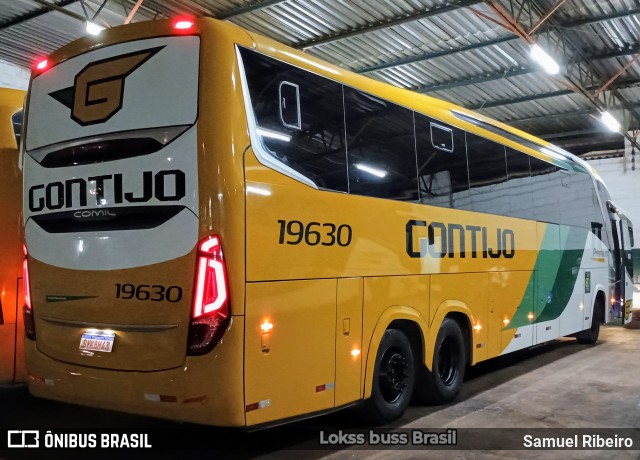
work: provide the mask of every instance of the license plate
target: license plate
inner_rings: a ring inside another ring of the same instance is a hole
[[[115,331],[93,330],[87,330],[82,335],[79,347],[80,350],[84,350],[106,352],[111,352],[112,350],[115,338]]]

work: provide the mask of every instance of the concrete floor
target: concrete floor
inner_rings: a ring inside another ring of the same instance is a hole
[[[508,368],[478,377],[495,381],[495,386],[473,395],[462,395],[461,401],[402,425],[403,428],[423,428],[427,427],[456,428],[640,428],[640,331],[625,329],[619,326],[609,326],[601,330],[601,340],[594,346],[582,346],[569,339],[562,339],[549,345],[550,351],[534,357],[548,361],[545,365],[505,379],[499,375],[510,372]],[[327,458],[407,459],[416,458],[443,459],[509,459],[534,458],[540,460],[561,458],[566,459],[640,459],[640,436],[635,435],[636,450],[622,451],[523,451],[410,451],[404,450],[373,452],[350,450],[335,453]],[[527,366],[524,361],[513,367]],[[488,432],[488,436],[496,436],[496,432]]]
[[[640,428],[640,330],[629,330],[615,325],[602,328],[600,342],[594,346],[580,345],[573,339],[561,339],[536,348],[519,352],[479,364],[468,373],[462,392],[455,403],[437,407],[412,407],[392,428]],[[98,431],[116,427],[167,430],[189,436],[207,437],[212,448],[201,458],[305,458],[358,459],[362,458],[497,459],[534,458],[538,460],[598,458],[615,459],[640,459],[640,450],[622,451],[549,451],[499,450],[477,451],[391,450],[360,450],[352,448],[338,448],[318,449],[319,431],[354,430],[366,428],[351,412],[345,411],[255,433],[247,433],[237,430],[201,427],[35,399],[29,395],[24,387],[0,387],[0,427],[86,427]],[[0,451],[0,459],[30,458],[35,459],[70,458],[67,452],[30,452]],[[194,451],[175,450],[162,452],[136,452],[135,458],[179,458],[193,455]],[[510,431],[495,430],[469,434],[487,440],[491,448],[501,448],[500,441],[491,441],[491,437],[509,436]],[[122,458],[120,450],[109,453],[75,451],[79,458]],[[636,438],[636,448],[640,448],[640,433]]]

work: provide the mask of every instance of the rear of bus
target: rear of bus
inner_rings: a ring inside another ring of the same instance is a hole
[[[238,28],[209,20],[189,21],[155,21],[105,30],[100,38],[87,37],[66,46],[38,64],[32,76],[27,111],[24,162],[24,216],[29,280],[25,295],[24,315],[30,391],[36,396],[99,407],[210,424],[233,426],[245,425],[243,393],[244,217],[242,155],[248,144],[240,87],[236,83],[235,43],[252,46],[247,34]]]

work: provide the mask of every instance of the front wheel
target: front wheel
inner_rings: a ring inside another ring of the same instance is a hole
[[[415,402],[430,404],[442,404],[452,401],[458,394],[461,388],[465,373],[466,363],[465,342],[460,328],[456,321],[450,318],[445,318],[440,327],[436,340],[431,371],[423,364],[419,363],[418,377],[414,394]]]
[[[403,414],[410,402],[414,387],[415,373],[414,355],[409,341],[406,335],[398,329],[388,329],[384,334],[380,343],[376,357],[371,397],[365,401],[363,408],[365,418],[370,422],[378,425],[388,423],[397,419]]]

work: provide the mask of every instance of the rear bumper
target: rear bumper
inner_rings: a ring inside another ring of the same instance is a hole
[[[244,318],[237,315],[221,341],[212,352],[203,356],[187,357],[183,365],[173,369],[150,372],[117,371],[85,367],[63,362],[51,358],[38,351],[35,341],[25,340],[25,351],[29,376],[28,387],[33,396],[93,407],[155,417],[219,426],[245,426],[243,383],[243,342]]]

